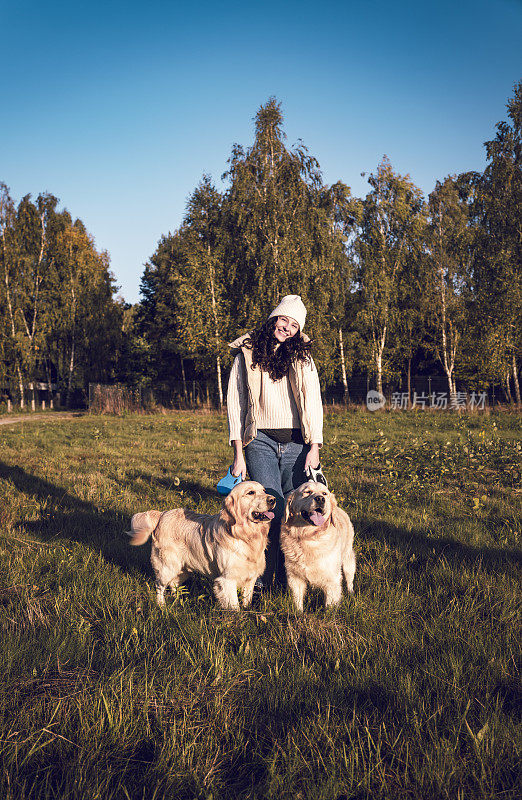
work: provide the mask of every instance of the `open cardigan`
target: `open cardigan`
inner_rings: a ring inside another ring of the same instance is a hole
[[[286,377],[274,382],[258,365],[252,370],[252,350],[243,344],[249,334],[245,334],[230,344],[235,357],[230,375],[227,396],[227,405],[230,442],[240,439],[245,447],[255,438],[258,428],[269,429],[292,428],[300,427],[305,444],[322,443],[323,410],[317,369],[312,359],[306,362],[298,361],[292,364]]]

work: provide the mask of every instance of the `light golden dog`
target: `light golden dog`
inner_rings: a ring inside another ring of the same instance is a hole
[[[326,606],[334,605],[341,600],[343,572],[349,592],[353,592],[353,583],[356,567],[355,555],[352,548],[354,535],[353,526],[347,513],[338,507],[334,496],[323,484],[309,481],[289,494],[281,527],[281,547],[284,554],[288,586],[298,609],[302,612],[305,593],[308,584],[324,590]]]
[[[158,604],[165,605],[164,593],[167,586],[176,587],[190,574],[196,572],[213,578],[213,590],[221,608],[239,609],[237,590],[242,589],[242,605],[247,608],[251,602],[255,581],[265,570],[265,551],[270,523],[274,516],[275,497],[266,494],[259,482],[247,481],[236,486],[224,500],[220,512],[215,515],[200,514],[184,509],[176,509],[163,512],[152,510],[135,514],[131,521],[131,545],[143,545],[152,534],[151,562],[156,578],[155,584]]]

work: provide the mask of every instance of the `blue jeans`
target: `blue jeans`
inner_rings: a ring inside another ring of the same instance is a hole
[[[309,445],[292,442],[286,443],[278,443],[259,430],[256,437],[245,449],[245,459],[250,479],[261,483],[267,492],[275,497],[276,503],[274,510],[275,515],[270,527],[269,544],[267,551],[267,566],[263,577],[264,583],[269,584],[275,575],[277,580],[284,580],[284,573],[279,544],[280,526],[288,494],[307,480],[304,470],[305,460],[309,450]]]

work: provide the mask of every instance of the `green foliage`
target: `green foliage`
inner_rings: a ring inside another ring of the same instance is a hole
[[[256,114],[254,144],[246,151],[237,146],[233,150],[226,175],[230,183],[224,202],[223,215],[226,233],[227,291],[234,304],[237,331],[250,330],[264,320],[284,294],[300,293],[308,311],[306,326],[314,340],[317,360],[324,377],[331,380],[337,367],[336,341],[339,322],[344,314],[343,299],[349,288],[350,266],[345,250],[346,235],[349,229],[351,201],[349,187],[339,182],[330,187],[323,185],[318,162],[300,141],[291,151],[285,147],[280,104],[272,97]]]
[[[290,152],[285,146],[280,105],[272,98],[257,113],[254,144],[246,151],[237,144],[233,149],[226,176],[230,185],[221,197],[206,175],[189,200],[185,218],[180,229],[162,240],[145,272],[142,284],[143,299],[142,332],[158,344],[157,374],[166,377],[162,367],[166,348],[180,357],[189,356],[196,358],[200,369],[207,369],[211,360],[219,356],[228,357],[226,342],[263,321],[284,294],[300,292],[309,311],[307,326],[315,339],[317,357],[324,375],[332,378],[336,368],[335,344],[337,328],[344,315],[343,298],[348,291],[350,268],[344,246],[350,226],[350,191],[342,182],[326,188],[322,183],[318,164],[301,143]]]
[[[77,386],[83,387],[90,380],[102,380],[114,374],[121,337],[122,305],[114,300],[115,287],[109,268],[108,253],[97,253],[93,241],[79,219],[73,223],[68,211],[57,212],[58,199],[48,194],[40,194],[34,204],[27,194],[16,209],[6,184],[0,184],[0,341],[7,363],[5,379],[23,402],[27,388],[38,381],[57,382],[60,389],[70,391]]]
[[[436,189],[429,195],[429,224],[427,228],[427,239],[429,250],[427,265],[428,280],[429,326],[426,346],[435,353],[445,372],[450,394],[455,392],[455,369],[461,361],[462,339],[466,328],[469,323],[468,307],[471,283],[471,262],[473,250],[473,230],[469,223],[468,202],[455,179],[449,176],[443,183],[437,182]]]
[[[472,322],[475,339],[479,344],[476,369],[483,381],[500,380],[505,383],[507,375],[520,360],[522,351],[522,80],[514,88],[514,96],[508,102],[508,122],[502,121],[497,126],[497,134],[494,140],[485,143],[488,163],[483,175],[466,175],[472,191],[471,211],[476,231],[473,264],[474,288],[475,292]]]
[[[184,358],[196,360],[199,374],[207,374],[215,362],[217,373],[217,385],[221,388],[220,403],[222,400],[221,359],[229,353],[225,347],[227,332],[228,310],[224,295],[225,283],[221,239],[220,218],[222,198],[212,185],[208,176],[204,177],[189,199],[184,223],[176,233],[162,238],[155,253],[146,267],[141,288],[144,299],[137,315],[137,328],[144,341],[151,345],[151,356],[148,366],[148,378],[168,385],[180,372],[185,383]]]
[[[375,175],[371,174],[368,180],[372,190],[362,203],[362,216],[355,246],[357,266],[356,276],[360,302],[357,318],[358,326],[366,343],[365,361],[368,368],[373,371],[377,379],[377,389],[382,392],[382,380],[387,365],[382,360],[389,337],[405,330],[409,332],[410,341],[406,340],[403,347],[406,351],[411,350],[411,339],[415,324],[422,316],[420,301],[418,271],[416,277],[414,264],[421,260],[426,213],[421,191],[412,182],[408,176],[400,176],[394,172],[388,159],[384,157]]]
[[[174,372],[171,366],[190,356],[198,373],[208,375],[213,360],[227,358],[226,341],[262,322],[284,293],[300,293],[308,309],[307,331],[311,333],[323,384],[341,383],[341,339],[346,373],[369,372],[381,390],[383,382],[397,385],[402,374],[426,359],[437,359],[453,393],[457,378],[478,387],[502,380],[507,400],[512,379],[517,393],[521,346],[520,230],[522,185],[520,133],[520,85],[508,107],[510,123],[499,123],[496,141],[486,143],[489,165],[482,176],[464,175],[439,180],[427,203],[410,178],[396,173],[386,156],[368,180],[371,189],[364,199],[352,198],[348,187],[342,182],[324,186],[318,162],[301,141],[291,149],[286,147],[281,104],[273,97],[260,107],[255,118],[254,142],[249,148],[234,144],[224,177],[229,183],[221,196],[205,176],[190,198],[181,228],[161,241],[145,271],[142,284],[143,301],[139,314],[141,335],[150,343],[155,377],[168,382]]]

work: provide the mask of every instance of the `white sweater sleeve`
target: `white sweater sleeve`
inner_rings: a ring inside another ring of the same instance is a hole
[[[303,387],[306,405],[309,411],[310,424],[311,428],[311,443],[323,444],[323,409],[319,379],[317,369],[312,359],[303,366]]]
[[[241,372],[239,368],[239,362],[240,356],[236,355],[234,359],[229,378],[227,394],[227,412],[229,432],[229,444],[233,441],[242,439],[242,430],[241,421],[244,417],[246,413],[246,409],[242,408],[242,399],[244,396],[241,385]]]

